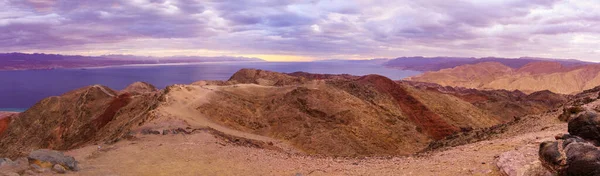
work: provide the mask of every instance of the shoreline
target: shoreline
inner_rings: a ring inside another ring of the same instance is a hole
[[[191,65],[212,64],[216,64],[223,63],[221,64],[236,63],[261,63],[270,62],[268,61],[211,61],[207,62],[193,62],[171,63],[160,63],[138,64],[119,64],[115,65],[95,66],[78,66],[68,67],[70,66],[64,67],[42,68],[21,68],[1,69],[0,67],[0,71],[20,71],[41,70],[46,70],[67,69],[94,69],[109,68],[118,67],[139,66],[166,66],[187,65]]]

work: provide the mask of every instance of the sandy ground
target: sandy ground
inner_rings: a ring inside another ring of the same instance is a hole
[[[200,132],[189,135],[142,135],[139,139],[130,141],[122,141],[110,146],[102,146],[100,150],[95,146],[90,146],[66,152],[73,156],[80,162],[82,170],[69,174],[76,175],[291,175],[301,174],[306,175],[499,175],[494,160],[495,156],[507,151],[516,150],[530,157],[537,157],[537,148],[540,142],[553,139],[554,135],[566,131],[566,124],[561,124],[550,130],[523,134],[515,137],[484,141],[452,148],[448,150],[430,153],[423,156],[383,158],[355,158],[351,159],[315,157],[295,155],[271,150],[238,146],[225,142],[205,132]]]

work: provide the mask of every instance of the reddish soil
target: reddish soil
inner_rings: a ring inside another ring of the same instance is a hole
[[[11,121],[13,117],[12,115],[15,113],[4,112],[0,112],[0,134],[1,134],[7,129],[9,124]]]
[[[439,116],[430,110],[424,105],[416,99],[408,94],[408,92],[402,87],[388,78],[377,75],[368,75],[360,78],[358,81],[364,83],[372,84],[378,91],[390,94],[396,101],[398,105],[411,121],[417,125],[420,129],[425,131],[428,135],[435,139],[441,139],[460,130],[459,128],[450,125]]]
[[[116,114],[121,108],[126,106],[127,105],[128,105],[131,100],[131,94],[129,93],[123,93],[113,99],[108,107],[104,112],[104,113],[97,118],[93,120],[92,125],[93,123],[97,130],[103,127],[111,121],[113,120]]]

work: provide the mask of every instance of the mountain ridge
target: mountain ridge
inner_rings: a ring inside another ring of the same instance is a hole
[[[519,68],[512,68],[497,62],[486,62],[466,65],[424,73],[423,74],[407,78],[405,80],[436,83],[445,86],[454,86],[481,89],[495,89],[518,90],[530,93],[536,91],[548,90],[554,92],[564,94],[570,94],[593,88],[600,85],[600,64],[591,64],[572,66],[566,66],[557,62],[539,61],[541,62],[531,62]]]
[[[93,56],[71,55],[50,54],[36,53],[32,54],[20,53],[0,53],[0,70],[21,70],[44,69],[69,68],[79,68],[94,67],[115,66],[141,64],[163,64],[186,63],[213,62],[221,62],[225,61],[240,62],[261,62],[265,60],[257,58],[239,57],[219,56],[215,57],[193,56],[181,56],[159,57],[144,56],[124,55],[113,55]]]

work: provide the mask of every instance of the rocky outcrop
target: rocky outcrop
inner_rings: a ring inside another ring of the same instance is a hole
[[[588,111],[571,120],[568,127],[569,134],[556,135],[556,141],[547,141],[540,144],[539,151],[540,160],[547,169],[559,175],[575,176],[576,175],[600,175],[600,163],[597,158],[600,158],[600,150],[598,147],[598,136],[600,136],[600,121],[596,112]]]
[[[69,172],[79,171],[78,163],[73,157],[64,155],[63,153],[56,151],[43,149],[31,152],[28,157],[21,157],[13,161],[8,158],[0,158],[0,175],[43,175],[55,173],[62,174]]]
[[[41,150],[36,150],[30,153],[28,157],[29,163],[37,165],[43,168],[52,168],[58,171],[63,172],[66,170],[75,171],[79,171],[78,162],[74,158],[69,156],[65,156],[62,152],[45,149],[39,149]]]

